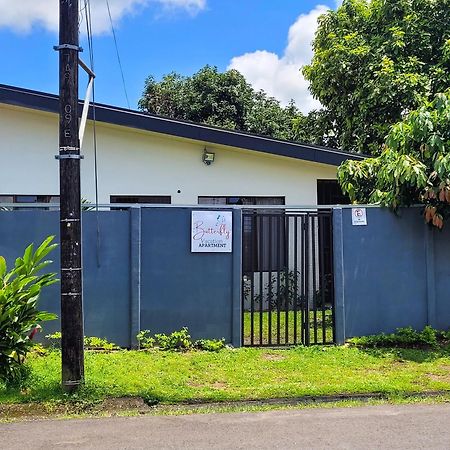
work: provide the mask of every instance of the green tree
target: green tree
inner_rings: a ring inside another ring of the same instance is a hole
[[[326,146],[335,148],[339,147],[339,143],[335,124],[331,115],[327,110],[322,109],[320,110],[314,110],[305,115],[300,112],[293,121],[293,140]]]
[[[282,107],[279,101],[262,91],[256,92],[239,72],[235,70],[231,70],[221,73],[216,67],[206,66],[190,77],[182,76],[174,72],[164,76],[161,81],[156,81],[153,75],[147,78],[143,95],[139,103],[139,108],[143,111],[150,113],[237,130],[260,134],[282,139],[290,139],[294,138],[293,121],[299,113],[293,102],[286,107]]]
[[[376,203],[396,209],[400,206],[407,206],[420,203],[424,205],[425,221],[441,229],[444,221],[450,217],[450,89],[445,93],[437,94],[432,102],[428,102],[417,110],[410,112],[404,120],[391,127],[381,156],[360,161],[345,161],[338,170],[338,178],[343,191],[348,193],[353,203]]]
[[[375,155],[379,153],[390,126],[402,119],[408,112],[417,108],[425,101],[432,99],[435,94],[448,88],[450,84],[450,0],[344,0],[343,5],[335,11],[330,11],[319,18],[319,25],[313,45],[314,55],[311,64],[303,67],[303,74],[310,83],[311,93],[322,103],[334,126],[339,146],[344,149]]]

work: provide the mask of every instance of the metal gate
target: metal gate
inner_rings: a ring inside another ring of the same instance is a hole
[[[243,262],[242,311],[242,342],[244,346],[278,346],[324,344],[333,344],[335,335],[332,236],[332,210],[299,210],[273,209],[255,209],[243,210]]]

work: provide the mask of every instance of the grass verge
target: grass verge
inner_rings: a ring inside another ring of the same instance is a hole
[[[269,399],[274,398],[285,399],[309,396],[318,397],[345,394],[365,394],[378,393],[387,398],[431,391],[450,391],[450,347],[432,350],[416,349],[377,349],[365,350],[349,347],[298,347],[285,350],[259,349],[255,348],[229,349],[215,353],[195,351],[185,353],[165,352],[156,350],[148,351],[86,352],[86,385],[78,394],[68,396],[60,391],[60,351],[51,351],[43,356],[32,354],[28,362],[31,372],[27,385],[20,389],[8,389],[0,384],[0,406],[4,409],[7,405],[32,402],[43,405],[48,410],[64,408],[68,405],[83,408],[98,404],[106,399],[135,397],[144,399],[145,404],[174,405],[186,403],[226,402]]]

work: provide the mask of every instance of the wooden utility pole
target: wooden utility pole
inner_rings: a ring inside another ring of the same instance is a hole
[[[79,17],[78,0],[60,0],[60,22],[59,45],[55,49],[59,51],[59,87],[60,109],[59,134],[60,198],[61,280],[62,382],[63,389],[70,392],[77,389],[84,382],[84,363],[82,293],[81,237],[80,149],[78,123],[78,88],[79,34],[78,21]]]

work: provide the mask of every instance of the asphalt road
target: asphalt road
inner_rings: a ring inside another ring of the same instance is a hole
[[[379,406],[327,409],[316,409],[263,412],[175,416],[155,416],[70,420],[53,420],[0,424],[0,449],[6,449],[154,449],[325,449],[450,449],[450,404],[432,405]]]

